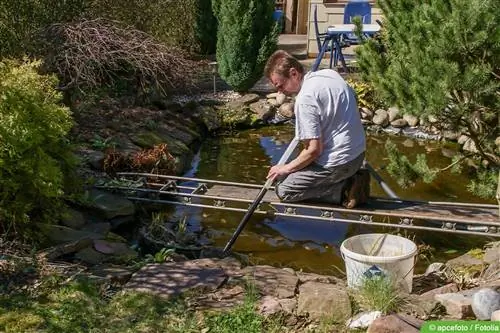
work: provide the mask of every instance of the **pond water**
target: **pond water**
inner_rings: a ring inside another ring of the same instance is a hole
[[[355,224],[337,223],[329,223],[318,221],[302,221],[280,217],[272,219],[254,214],[233,247],[235,251],[248,254],[253,264],[268,264],[280,267],[290,267],[316,273],[338,275],[340,270],[344,271],[344,263],[340,256],[340,244],[345,238],[356,234],[381,230]],[[234,135],[207,139],[202,145],[192,164],[192,168],[183,176],[216,180],[260,184],[264,183],[269,167],[278,161],[293,137],[293,127],[280,126],[254,130],[243,131]],[[368,134],[366,159],[378,172],[395,193],[403,199],[464,202],[486,202],[482,199],[472,196],[466,189],[467,175],[444,172],[432,185],[421,182],[410,188],[404,189],[398,186],[396,181],[383,169],[387,162],[384,144],[387,138],[397,144],[398,148],[413,161],[418,153],[425,153],[432,167],[446,167],[451,161],[450,155],[457,149],[453,145],[440,142],[431,142],[397,136]],[[243,213],[230,212],[207,208],[177,207],[173,219],[185,219],[192,230],[203,229],[207,231],[210,239],[218,246],[223,247],[232,234],[243,217]],[[436,254],[432,261],[445,260],[458,254],[453,249],[463,252],[465,247],[481,246],[487,239],[479,237],[467,237],[446,233],[424,231],[408,233],[409,237],[416,237],[417,242],[429,245],[437,249]],[[372,196],[388,197],[372,178]],[[424,269],[428,263],[422,259],[417,267],[417,271]],[[387,228],[385,232],[394,232],[394,228]]]

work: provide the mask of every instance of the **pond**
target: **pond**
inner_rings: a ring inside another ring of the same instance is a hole
[[[340,244],[345,238],[356,234],[381,230],[355,224],[337,223],[329,223],[318,221],[302,221],[280,217],[272,218],[254,214],[232,249],[249,255],[253,264],[267,264],[279,267],[290,267],[316,273],[339,275],[339,270],[344,270],[344,263],[340,256]],[[269,167],[278,161],[293,137],[293,127],[280,126],[254,130],[242,131],[234,135],[207,139],[202,145],[193,162],[192,167],[184,176],[189,177],[245,183],[264,184]],[[413,161],[417,154],[425,153],[431,166],[443,168],[450,164],[452,154],[457,148],[449,143],[425,141],[398,136],[367,134],[367,160],[378,172],[395,193],[403,199],[464,202],[486,202],[469,193],[466,188],[467,176],[446,171],[432,185],[420,181],[412,187],[404,189],[398,186],[396,181],[389,176],[383,167],[388,163],[384,146],[385,141],[389,139]],[[186,220],[191,230],[196,230],[202,228],[207,231],[210,239],[216,246],[223,247],[230,237],[243,217],[243,213],[231,212],[207,208],[177,207],[173,218]],[[420,231],[408,233],[408,237],[414,237],[420,242],[440,250],[431,261],[444,260],[457,255],[455,248],[464,251],[464,246],[469,247],[480,246],[487,240],[483,238],[459,236],[447,233]],[[372,178],[372,196],[387,197],[385,193]],[[424,269],[429,262],[422,260],[417,267],[417,271]],[[394,232],[394,228],[388,229],[384,232]]]

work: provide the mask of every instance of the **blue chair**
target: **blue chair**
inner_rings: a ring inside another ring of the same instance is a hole
[[[344,11],[344,15],[343,24],[349,24],[353,23],[353,18],[360,17],[362,24],[371,24],[371,6],[369,2],[365,0],[350,0],[345,6]],[[342,42],[348,45],[359,44],[360,42],[357,36],[353,33],[347,33],[342,36]]]
[[[347,68],[346,64],[341,48],[340,40],[337,35],[329,33],[328,28],[325,33],[320,33],[319,30],[317,16],[317,5],[315,7],[313,15],[316,38],[318,49],[318,55],[314,64],[313,65],[312,72],[318,69],[322,59],[326,52],[330,52],[330,68],[338,66],[338,61],[341,60],[345,72],[347,72]]]

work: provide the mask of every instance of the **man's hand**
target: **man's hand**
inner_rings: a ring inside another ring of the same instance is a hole
[[[266,178],[267,179],[273,179],[273,180],[282,176],[286,176],[291,173],[291,172],[288,167],[288,165],[284,164],[286,165],[276,165],[270,168],[269,172]]]

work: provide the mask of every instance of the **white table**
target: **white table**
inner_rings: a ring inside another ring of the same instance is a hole
[[[340,24],[336,25],[333,25],[328,27],[326,32],[330,35],[340,35],[346,33],[351,33],[355,31],[356,25],[354,24]],[[373,34],[379,31],[380,31],[380,25],[376,24],[362,24],[362,32],[368,34]]]

